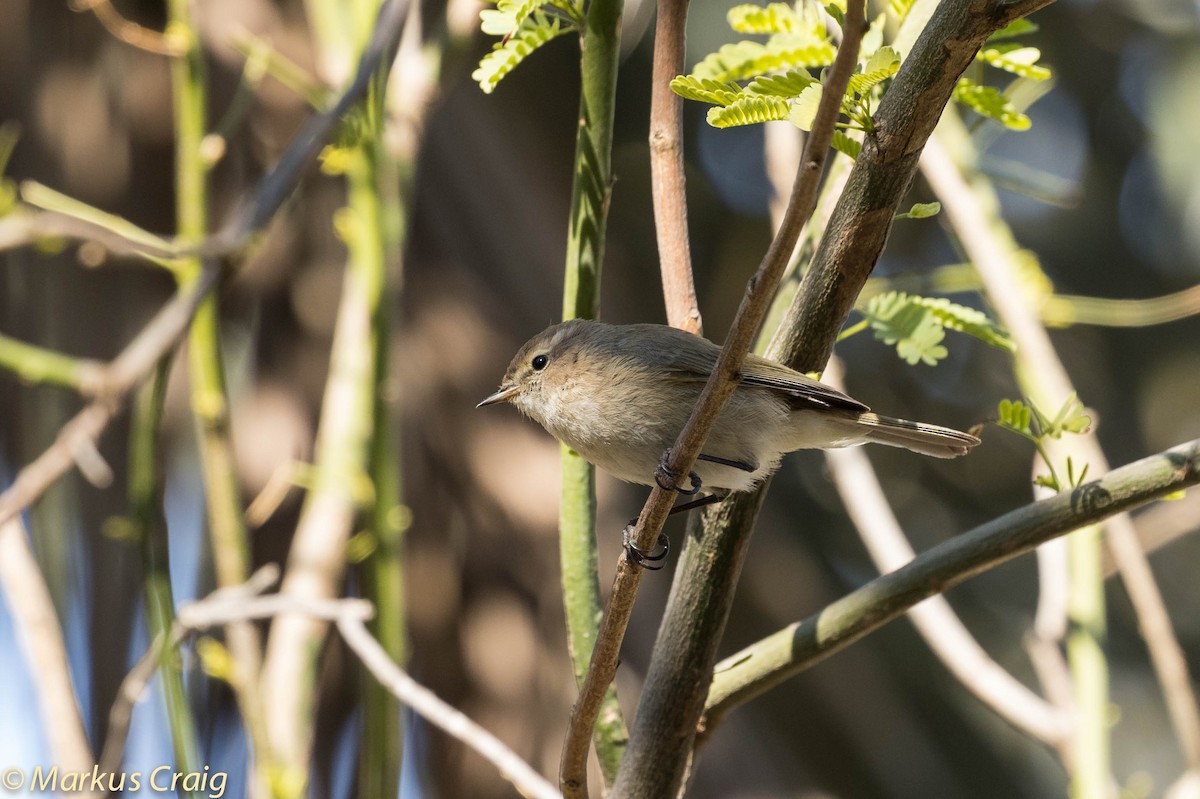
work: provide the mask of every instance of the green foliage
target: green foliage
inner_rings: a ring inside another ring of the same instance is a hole
[[[738,32],[748,34],[770,34],[800,30],[803,23],[795,9],[787,3],[774,2],[764,7],[753,4],[746,4],[733,7],[727,12],[727,21],[731,28]]]
[[[1032,400],[1027,401],[1002,399],[998,406],[998,425],[1033,442],[1050,471],[1049,475],[1039,475],[1034,478],[1035,484],[1057,491],[1075,488],[1082,484],[1089,468],[1086,464],[1076,473],[1076,466],[1070,456],[1065,461],[1066,482],[1060,478],[1044,446],[1049,439],[1059,439],[1065,434],[1083,434],[1091,427],[1091,419],[1085,412],[1085,408],[1073,392],[1052,417],[1041,411]]]
[[[1028,116],[1018,110],[1002,92],[994,87],[979,85],[966,78],[961,78],[955,88],[953,94],[954,100],[970,108],[980,115],[1000,122],[1010,129],[1019,131],[1026,130],[1032,125]]]
[[[930,298],[894,291],[873,296],[862,311],[866,323],[874,332],[876,338],[889,345],[896,345],[898,355],[912,365],[922,362],[932,366],[949,354],[943,343],[946,328],[970,335],[992,346],[1012,351],[1015,345],[996,324],[980,311],[953,303],[944,298]]]
[[[721,128],[758,123],[767,121],[787,119],[790,111],[790,106],[785,100],[769,95],[758,95],[744,94],[726,107],[714,107],[708,111],[707,122],[714,127]]]
[[[807,70],[831,64],[837,52],[813,0],[796,0],[794,5],[774,1],[767,5],[743,4],[731,8],[726,17],[732,29],[740,33],[770,36],[766,42],[747,40],[726,44],[697,63],[690,74],[673,79],[671,88],[685,98],[720,106],[707,114],[709,123],[720,128],[786,118],[801,129],[810,130],[820,98],[822,83]],[[873,20],[860,45],[860,63],[850,80],[841,104],[841,113],[850,121],[838,123],[840,127],[871,133],[875,108],[901,64],[900,52],[884,43],[887,15],[882,13]],[[1040,50],[1007,40],[1035,31],[1037,26],[1020,19],[993,35],[975,60],[1016,76],[1018,80],[1046,80],[1051,71],[1038,63]],[[963,77],[957,85],[952,98],[986,118],[997,120],[1012,130],[1026,130],[1031,121],[1001,90]],[[835,139],[833,147],[855,159],[862,145],[844,134]],[[903,20],[914,0],[892,0],[889,7],[892,14]],[[844,0],[835,0],[824,9],[840,25],[844,18]],[[779,101],[763,101],[762,96],[776,97]],[[535,0],[520,0],[524,5]]]
[[[930,203],[918,203],[913,205],[909,211],[896,214],[894,220],[907,219],[921,219],[933,217],[940,213],[941,207],[940,202],[932,202]]]
[[[520,23],[516,30],[507,38],[494,46],[493,50],[482,58],[478,67],[472,74],[472,78],[477,81],[484,93],[491,93],[502,79],[534,51],[549,41],[574,29],[574,25],[566,24],[559,18],[550,16],[540,11],[535,11]]]
[[[1012,43],[986,46],[976,57],[992,66],[1031,80],[1046,80],[1052,75],[1049,69],[1036,63],[1040,59],[1041,53],[1039,49]]]
[[[862,143],[852,138],[844,132],[839,130],[835,130],[832,135],[831,146],[836,150],[853,159],[857,159],[862,147]]]

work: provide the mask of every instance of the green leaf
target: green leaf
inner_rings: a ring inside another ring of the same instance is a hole
[[[708,110],[707,122],[714,127],[723,128],[787,119],[791,110],[788,102],[780,98],[768,95],[757,95],[745,94],[726,107],[715,107]]]
[[[1029,407],[1019,400],[1002,399],[998,406],[999,425],[1027,436],[1033,437],[1033,432],[1030,427],[1031,413]]]
[[[684,98],[721,106],[728,106],[739,98],[741,91],[737,85],[688,75],[675,77],[670,84],[671,90]]]
[[[854,139],[841,130],[835,130],[832,135],[831,146],[836,150],[856,160],[861,151],[862,143]]]
[[[1006,26],[990,36],[987,41],[988,44],[1036,32],[1040,28],[1037,24],[1032,22],[1025,18],[1019,18],[1010,23]]]
[[[847,88],[847,96],[862,96],[870,92],[875,86],[894,75],[899,69],[899,60],[892,65],[886,68],[867,73],[856,73],[850,77]]]
[[[937,215],[941,211],[941,206],[939,202],[933,202],[929,203],[919,203],[915,204],[906,212],[896,214],[894,219],[920,219],[929,218]]]
[[[898,68],[901,61],[900,54],[890,46],[877,48],[863,67],[862,72],[867,74],[884,70],[890,70],[893,75]]]
[[[537,11],[527,18],[507,40],[495,45],[492,51],[485,55],[472,75],[485,93],[491,93],[502,79],[506,76],[534,51],[549,41],[571,30],[558,19]]]
[[[1024,47],[1013,43],[995,46],[985,47],[976,58],[1005,71],[1033,80],[1045,80],[1051,77],[1051,70],[1036,63],[1040,59],[1041,51],[1034,47]]]
[[[1029,117],[1017,110],[1003,93],[993,87],[978,85],[966,78],[960,78],[953,93],[953,99],[967,106],[982,116],[999,121],[1010,129],[1019,131],[1028,129],[1031,125]]]
[[[748,34],[768,34],[793,31],[799,29],[801,20],[791,5],[780,2],[774,2],[764,7],[753,4],[738,5],[730,9],[727,14],[727,22],[733,30]]]
[[[945,298],[927,298],[913,295],[908,300],[929,310],[944,327],[969,335],[991,346],[1011,352],[1016,350],[1016,345],[1003,329],[981,311],[954,303]],[[936,202],[928,205],[938,205]]]
[[[801,93],[791,107],[788,119],[799,128],[806,131],[810,131],[821,98],[823,87],[820,83],[813,83]]]
[[[796,98],[807,88],[817,82],[807,71],[798,69],[779,75],[767,75],[757,77],[744,88],[747,93],[777,96],[787,98]]]
[[[896,346],[898,355],[912,365],[921,361],[933,366],[948,354],[948,350],[941,345],[945,332],[937,317],[928,309],[909,301],[907,295],[897,292],[888,292],[871,298],[865,312],[876,338],[887,344]]]
[[[748,79],[771,72],[782,72],[798,67],[825,66],[831,63],[837,51],[828,40],[807,32],[794,32],[774,34],[765,44],[752,41],[745,41],[723,45],[718,51],[707,56],[693,68],[691,75],[697,78],[705,78],[723,82]]]
[[[1036,475],[1033,481],[1036,485],[1058,492],[1062,490],[1057,480],[1055,480],[1051,475]]]

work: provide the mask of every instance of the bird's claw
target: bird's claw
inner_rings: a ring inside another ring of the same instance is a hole
[[[669,460],[670,450],[664,452],[656,469],[654,478],[657,485],[664,490],[676,492],[688,496],[694,496],[701,490],[702,484],[701,479],[695,471],[689,471],[688,476],[691,483],[691,489],[686,489],[679,485],[677,474],[669,468]]]
[[[647,551],[637,546],[632,537],[632,533],[637,520],[633,520],[623,531],[623,544],[629,561],[640,567],[650,571],[662,569],[665,564],[663,562],[669,553],[670,549],[669,539],[664,533],[659,533],[655,547]]]

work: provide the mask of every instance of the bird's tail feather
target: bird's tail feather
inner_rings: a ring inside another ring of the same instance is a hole
[[[866,441],[903,448],[937,458],[952,458],[964,455],[971,448],[980,443],[980,439],[975,436],[949,428],[888,417],[869,412],[856,415],[855,420]]]

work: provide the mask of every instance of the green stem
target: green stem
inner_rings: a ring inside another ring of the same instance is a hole
[[[145,583],[145,616],[151,640],[170,640],[175,620],[174,601],[170,580],[167,530],[162,508],[161,461],[158,444],[170,359],[166,357],[160,364],[153,378],[138,391],[132,414],[129,465],[129,492],[133,519],[138,529]],[[177,770],[194,774],[200,767],[195,725],[184,684],[179,653],[173,647],[163,646],[159,669]]]
[[[611,181],[611,156],[622,0],[593,0],[589,4],[581,38],[581,94],[563,292],[563,319],[598,317],[599,289]],[[594,468],[566,446],[561,449],[563,482],[559,517],[562,578],[569,647],[577,683],[581,685],[591,656],[602,611],[596,556]],[[628,739],[614,687],[608,687],[593,736],[605,781],[612,782]]]
[[[48,384],[90,393],[95,389],[103,367],[99,362],[74,357],[49,349],[26,343],[0,333],[0,368],[11,372],[24,382]]]
[[[250,574],[250,554],[229,437],[227,396],[220,350],[219,318],[215,296],[208,295],[198,307],[189,334],[188,358],[192,385],[192,407],[196,422],[217,585],[223,587],[242,584]],[[207,128],[206,79],[199,35],[192,22],[192,0],[169,0],[169,30],[186,42],[185,54],[172,60],[171,72],[176,133],[176,220],[178,237],[187,242],[200,241],[208,232],[207,165],[201,153],[201,143]],[[225,636],[234,662],[232,682],[251,744],[254,763],[253,795],[264,797],[269,789],[268,747],[256,687],[261,658],[258,630],[248,622],[228,625]],[[176,270],[184,286],[199,279],[203,265],[198,257],[178,260]]]

